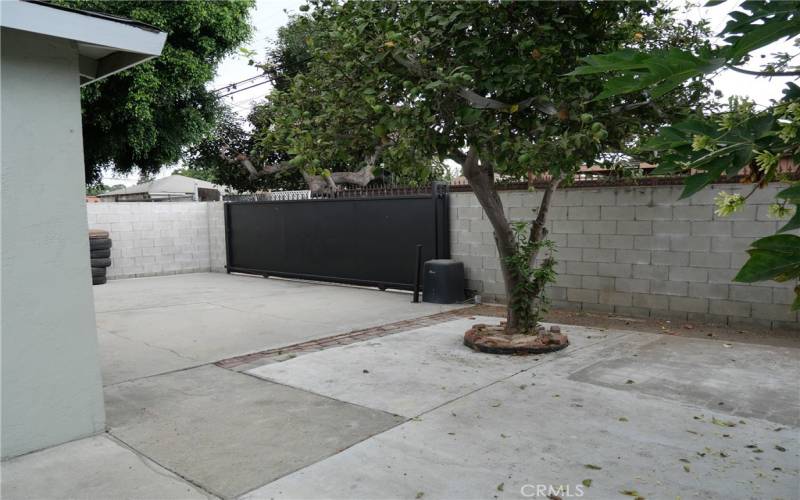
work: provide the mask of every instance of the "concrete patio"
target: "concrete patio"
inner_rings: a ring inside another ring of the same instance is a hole
[[[3,499],[114,498],[461,499],[570,497],[582,490],[584,498],[796,498],[800,487],[800,349],[563,325],[573,344],[564,351],[544,356],[504,357],[471,352],[460,343],[465,329],[476,322],[496,322],[498,318],[466,317],[468,309],[432,324],[373,331],[347,345],[288,350],[283,358],[254,357],[237,369],[217,360],[437,313],[453,308],[411,303],[407,294],[221,274],[199,274],[111,282],[95,290],[109,432],[3,462],[2,493]]]

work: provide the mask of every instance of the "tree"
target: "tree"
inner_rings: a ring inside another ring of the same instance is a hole
[[[726,110],[711,114],[699,114],[661,129],[658,135],[645,145],[646,149],[662,153],[657,173],[689,172],[681,198],[690,197],[709,184],[727,176],[735,176],[745,168],[750,171],[747,180],[754,186],[748,195],[730,195],[721,191],[716,200],[717,214],[723,216],[740,210],[755,191],[776,180],[792,181],[778,166],[782,160],[791,160],[800,173],[800,86],[787,81],[782,99],[763,110],[757,110],[751,101],[732,97]],[[580,75],[613,74],[595,100],[644,91],[654,96],[669,92],[687,79],[727,68],[756,77],[800,76],[800,66],[790,64],[799,54],[777,53],[758,70],[742,68],[752,57],[752,52],[784,38],[800,45],[800,1],[747,2],[730,13],[730,19],[719,36],[724,41],[721,45],[693,53],[675,48],[667,51],[647,51],[627,50],[587,57],[584,64],[571,74]],[[733,280],[740,282],[772,280],[781,282],[800,279],[800,236],[785,233],[800,228],[800,182],[779,192],[770,212],[776,217],[791,217],[774,235],[756,240],[749,251],[749,258]],[[800,310],[800,284],[798,284],[792,309]]]
[[[704,27],[675,21],[668,10],[643,2],[337,2],[314,0],[308,18],[313,25],[308,42],[311,59],[306,70],[294,78],[290,87],[269,97],[275,105],[274,126],[257,137],[257,147],[283,146],[293,157],[288,162],[255,164],[249,155],[238,153],[238,160],[258,176],[299,167],[312,190],[337,189],[341,183],[362,184],[379,164],[390,170],[421,169],[431,156],[458,162],[493,227],[509,304],[506,328],[511,332],[531,332],[539,318],[545,284],[553,279],[554,260],[546,234],[547,213],[555,190],[572,179],[582,163],[589,163],[606,150],[624,150],[656,130],[657,126],[686,113],[692,104],[705,97],[709,89],[701,77],[675,90],[657,102],[641,94],[600,104],[589,100],[601,90],[602,83],[565,75],[585,56],[631,47],[672,47],[693,48],[704,44]],[[550,178],[533,221],[509,222],[495,187],[494,173],[522,179],[530,174]],[[351,171],[333,172],[327,167],[332,164],[349,165]]]
[[[112,167],[120,173],[129,173],[136,168],[146,174],[156,174],[164,165],[173,164],[180,158],[183,148],[198,141],[214,124],[217,113],[217,98],[205,85],[214,78],[217,63],[249,38],[251,30],[247,17],[254,1],[121,2],[108,0],[57,0],[60,5],[127,17],[149,24],[168,33],[167,40],[161,56],[82,89],[83,131],[86,180],[90,184],[98,181],[103,168]]]

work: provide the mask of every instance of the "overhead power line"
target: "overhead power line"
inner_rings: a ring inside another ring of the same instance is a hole
[[[257,87],[268,83],[272,83],[272,79],[266,81],[257,83],[253,85],[232,91],[228,93],[216,96],[219,98],[222,98],[233,95],[237,93]]]
[[[266,73],[262,73],[262,74],[240,81],[228,84],[224,86],[218,88],[211,91],[213,93],[229,90],[233,87],[235,88],[238,85],[252,81],[258,79],[258,78],[269,77]]]

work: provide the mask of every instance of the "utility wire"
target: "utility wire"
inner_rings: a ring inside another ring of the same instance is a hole
[[[271,79],[266,81],[257,83],[253,85],[243,88],[235,90],[225,94],[219,95],[216,97],[221,98],[222,98],[250,89],[269,83],[273,83]]]
[[[230,88],[240,84],[248,82],[264,77],[270,77],[266,73],[262,73],[262,74],[240,81],[232,83],[226,85],[213,90],[210,92],[215,93],[221,91],[229,90]]]

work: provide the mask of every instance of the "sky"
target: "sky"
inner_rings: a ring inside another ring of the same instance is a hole
[[[246,47],[262,56],[271,40],[275,40],[278,28],[286,24],[291,14],[296,14],[306,0],[257,0],[250,19],[255,29],[255,33]],[[746,96],[763,106],[769,105],[771,99],[780,99],[783,85],[792,78],[758,78],[728,70],[717,73],[713,80],[715,88],[723,93],[724,99],[731,95]],[[709,19],[712,33],[717,33],[723,29],[728,18],[727,13],[740,3],[740,0],[729,0],[723,4],[712,8],[701,7],[704,2],[692,6],[685,0],[671,0],[670,3],[680,11],[678,15],[692,20]],[[209,88],[216,89],[257,76],[260,72],[255,67],[248,65],[247,58],[236,53],[226,58],[219,66],[216,78],[210,83]],[[256,103],[263,99],[270,89],[270,85],[266,83],[247,90],[243,90],[223,99],[244,117]],[[759,57],[762,53],[767,56],[778,51],[792,52],[791,42],[783,41],[771,45],[763,50],[756,53],[755,64],[751,64],[747,69],[757,69],[759,63],[765,61]],[[139,175],[121,176],[109,173],[104,179],[106,185],[122,184],[129,185],[136,184]],[[166,167],[158,177],[168,176],[176,167]],[[237,89],[266,81],[261,78],[241,85]]]

